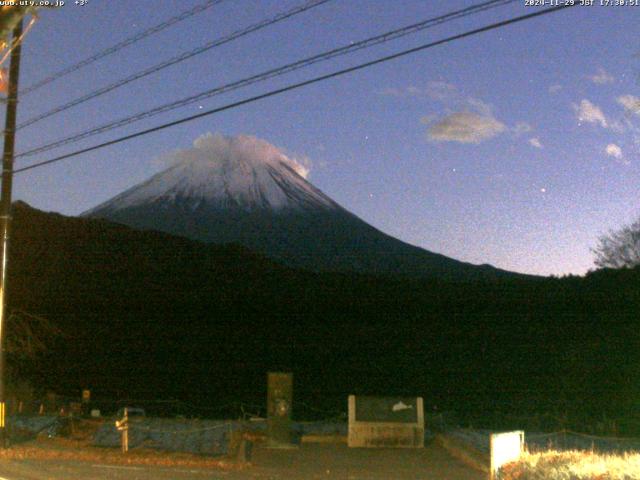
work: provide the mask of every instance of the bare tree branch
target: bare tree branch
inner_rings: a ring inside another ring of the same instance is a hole
[[[595,256],[594,262],[597,267],[604,268],[632,268],[640,265],[640,219],[629,225],[627,225],[618,230],[611,230],[608,234],[600,236],[598,245],[592,250]]]

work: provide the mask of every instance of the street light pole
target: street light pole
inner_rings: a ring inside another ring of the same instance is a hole
[[[11,220],[11,204],[14,156],[16,122],[18,94],[18,85],[21,48],[19,40],[22,34],[23,23],[22,18],[13,30],[11,61],[9,73],[9,79],[2,165],[2,178],[0,196],[0,233],[2,240],[2,246],[0,264],[0,447],[6,447],[8,443],[6,424],[6,398],[5,385],[6,381],[5,368],[5,349],[7,314],[6,301],[7,270]]]

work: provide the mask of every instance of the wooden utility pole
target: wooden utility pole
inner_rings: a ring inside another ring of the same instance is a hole
[[[0,197],[0,234],[2,238],[2,245],[0,263],[0,446],[4,448],[8,445],[8,440],[6,424],[6,398],[5,385],[6,381],[5,360],[5,350],[7,311],[7,298],[6,294],[8,254],[11,221],[12,187],[15,139],[16,120],[18,96],[18,86],[21,48],[19,40],[22,35],[23,22],[22,18],[13,30],[11,60],[9,74],[9,81],[4,138],[4,146],[2,164],[2,177]]]

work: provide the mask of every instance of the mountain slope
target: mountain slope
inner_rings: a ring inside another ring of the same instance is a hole
[[[195,140],[194,148],[178,152],[172,166],[148,180],[83,214],[88,217],[103,218],[137,228],[162,231],[210,243],[237,243],[292,266],[323,271],[350,271],[380,274],[398,274],[463,279],[508,274],[489,266],[476,266],[451,259],[405,243],[381,232],[340,206],[303,178],[305,168],[266,142],[250,137],[227,137],[208,135]]]
[[[297,416],[305,403],[321,408],[342,410],[347,394],[424,395],[430,405],[486,415],[487,408],[515,412],[575,409],[582,419],[586,411],[619,413],[625,408],[634,409],[640,392],[637,379],[640,337],[636,314],[640,306],[640,270],[600,271],[583,278],[513,279],[479,282],[459,282],[296,271],[274,263],[237,246],[214,246],[158,232],[145,232],[101,220],[74,218],[38,211],[21,204],[14,206],[14,224],[9,263],[9,310],[17,309],[49,319],[66,334],[47,342],[51,352],[29,372],[38,386],[74,396],[88,386],[97,398],[160,399],[177,398],[209,407],[238,401],[262,405],[265,393],[265,371],[294,371]]]

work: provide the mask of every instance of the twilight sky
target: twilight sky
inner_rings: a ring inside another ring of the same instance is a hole
[[[161,170],[167,153],[190,146],[202,133],[247,134],[266,140],[310,164],[309,180],[343,206],[376,227],[407,242],[466,262],[491,264],[504,269],[537,274],[582,274],[594,266],[591,250],[600,234],[634,220],[640,212],[640,47],[637,42],[640,6],[601,6],[598,0],[593,7],[576,7],[435,48],[35,170],[16,175],[14,197],[41,209],[75,216]],[[465,0],[334,0],[18,131],[17,152],[320,52],[480,2]],[[77,97],[219,37],[298,5],[305,0],[226,0],[210,9],[20,99],[18,123]],[[204,1],[200,0],[90,1],[79,7],[70,0],[62,9],[44,11],[24,42],[21,81],[23,87]],[[16,168],[328,72],[535,10],[522,0],[510,4],[170,112],[51,152],[17,160]]]

